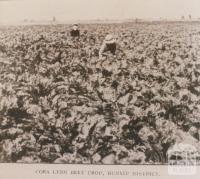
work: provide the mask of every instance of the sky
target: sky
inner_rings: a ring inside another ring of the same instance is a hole
[[[22,21],[25,19],[38,21],[39,20],[50,20],[54,15],[58,21],[75,20],[79,20],[102,19],[115,19],[140,18],[179,18],[182,16],[188,17],[189,13],[195,18],[200,18],[200,0],[0,0],[0,23],[6,23]]]

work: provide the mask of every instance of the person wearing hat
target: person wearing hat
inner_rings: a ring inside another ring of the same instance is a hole
[[[80,32],[78,28],[78,24],[74,24],[72,27],[72,31],[71,29],[70,34],[72,37],[79,37],[80,36]]]
[[[116,39],[112,36],[114,35],[108,34],[105,38],[105,39],[100,49],[99,53],[99,57],[101,58],[103,57],[103,53],[105,52],[109,52],[114,55],[115,55],[116,49],[117,44],[116,46]]]

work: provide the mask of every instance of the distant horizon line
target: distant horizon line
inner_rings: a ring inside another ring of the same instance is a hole
[[[200,17],[196,18],[190,18],[192,19],[186,18],[183,19],[179,18],[166,18],[162,17],[156,18],[140,18],[136,17],[138,18],[122,18],[124,19],[117,18],[119,19],[115,18],[111,19],[112,18],[98,19],[100,18],[94,19],[81,19],[63,20],[57,20],[57,18],[54,22],[53,19],[54,18],[46,20],[48,19],[42,20],[44,19],[39,20],[31,19],[26,19],[19,21],[11,22],[1,22],[0,20],[0,25],[20,25],[43,24],[49,24],[64,23],[68,24],[75,23],[86,23],[84,22],[90,23],[99,22],[103,23],[116,22],[122,23],[123,22],[145,22],[162,21],[174,21],[185,22],[200,21]]]

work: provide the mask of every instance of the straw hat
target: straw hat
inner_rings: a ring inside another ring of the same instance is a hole
[[[114,35],[108,34],[105,38],[104,42],[107,44],[115,43],[116,41],[114,37],[112,36]]]
[[[72,28],[75,30],[79,29],[78,28],[78,24],[73,24]]]

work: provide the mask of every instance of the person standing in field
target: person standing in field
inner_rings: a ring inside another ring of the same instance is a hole
[[[78,25],[79,24],[75,24],[72,26],[72,30],[70,32],[71,37],[79,37],[80,35],[80,31]]]
[[[116,41],[116,39],[112,36],[114,35],[108,34],[105,38],[101,47],[99,51],[99,58],[102,58],[105,52],[109,52],[114,55],[115,55],[117,46]]]

